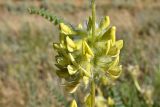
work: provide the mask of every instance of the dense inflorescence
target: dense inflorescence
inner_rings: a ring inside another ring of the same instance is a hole
[[[110,20],[108,16],[105,16],[96,26],[95,32],[95,36],[93,39],[92,32],[92,18],[90,17],[88,21],[84,25],[80,24],[76,27],[71,26],[63,23],[60,23],[59,28],[60,32],[59,43],[54,43],[53,45],[54,49],[59,53],[56,57],[56,64],[57,68],[58,68],[56,72],[59,77],[65,80],[64,87],[65,85],[66,91],[67,90],[71,93],[75,92],[75,91],[78,87],[80,83],[84,83],[87,86],[90,81],[90,79],[94,79],[96,81],[100,81],[104,82],[108,80],[109,79],[115,79],[119,77],[121,73],[122,69],[122,67],[119,63],[119,57],[120,51],[123,46],[123,40],[120,40],[116,41],[116,27],[114,26],[110,26]]]

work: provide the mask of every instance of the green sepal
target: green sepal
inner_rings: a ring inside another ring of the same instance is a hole
[[[92,28],[92,18],[90,16],[87,24],[87,29],[89,32]]]
[[[114,26],[110,28],[103,34],[103,37],[102,35],[101,40],[105,40],[104,41],[108,40],[112,40],[113,45],[114,44],[116,39],[116,27]]]
[[[121,48],[122,50],[123,44],[123,40],[119,40],[115,42],[116,47],[120,50]]]
[[[114,60],[115,61],[111,61],[113,62],[108,66],[111,68],[113,68],[119,64],[119,56],[117,56]]]
[[[110,20],[109,16],[105,16],[101,21],[99,25],[99,28],[102,30],[106,29],[110,24]]]
[[[111,56],[112,57],[117,57],[119,55],[120,51],[116,45],[115,45],[111,47],[107,55]]]
[[[113,68],[110,68],[108,71],[109,76],[113,79],[117,79],[120,75],[122,71],[122,66],[121,65]]]

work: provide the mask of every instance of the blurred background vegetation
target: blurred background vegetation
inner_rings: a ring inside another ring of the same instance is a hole
[[[55,72],[54,59],[55,53],[52,47],[52,43],[58,40],[57,28],[46,20],[36,15],[31,15],[27,12],[27,8],[31,7],[44,8],[55,15],[62,17],[68,22],[75,25],[85,20],[90,15],[89,0],[0,0],[0,107],[62,107],[62,105],[66,105],[72,96],[65,93],[59,83],[59,79],[56,77]],[[111,20],[111,24],[117,26],[117,37],[124,40],[124,47],[121,56],[121,62],[123,65],[123,73],[119,80],[117,80],[116,85],[109,94],[113,96],[115,101],[117,101],[115,107],[147,107],[143,97],[137,90],[130,74],[134,69],[138,74],[138,79],[140,86],[144,88],[149,87],[149,90],[153,90],[152,97],[153,103],[154,101],[153,107],[160,107],[160,0],[96,0],[97,4],[97,15],[99,20],[103,16],[109,15]],[[108,93],[107,90],[104,89],[104,93]],[[81,93],[78,91],[77,95]]]

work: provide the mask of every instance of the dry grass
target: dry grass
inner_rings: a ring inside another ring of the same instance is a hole
[[[26,12],[26,7],[32,7],[30,6],[41,7],[46,7],[49,11],[53,11],[57,15],[63,17],[69,22],[74,23],[78,23],[83,20],[90,14],[90,10],[87,8],[83,8],[89,5],[83,0],[70,1],[58,0],[59,1],[51,0],[45,1],[43,2],[39,0],[30,1],[24,0],[13,0],[9,2],[4,0],[0,0],[0,107],[55,107],[61,107],[57,102],[54,95],[46,85],[48,83],[53,83],[52,87],[59,87],[57,79],[54,73],[54,53],[52,49],[52,42],[58,40],[58,36],[56,33],[56,28],[51,24],[45,20],[38,16],[34,16],[30,15]],[[116,25],[118,29],[118,38],[124,39],[125,45],[122,54],[122,62],[124,66],[124,69],[126,69],[128,65],[139,65],[142,72],[149,77],[152,82],[154,74],[155,69],[160,65],[160,47],[159,49],[160,41],[160,13],[160,1],[156,0],[127,0],[128,2],[118,0],[114,0],[109,2],[105,0],[101,0],[97,2],[97,6],[98,10],[97,13],[99,17],[106,15],[109,15],[111,18],[112,25]],[[61,89],[60,93],[63,94]]]

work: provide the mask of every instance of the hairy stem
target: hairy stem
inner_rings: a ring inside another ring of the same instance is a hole
[[[95,0],[90,1],[92,2],[92,44],[93,44],[95,37],[96,23],[96,9]],[[90,93],[91,97],[91,107],[94,107],[95,105],[95,86],[94,79],[93,70],[92,72],[91,85]]]
[[[92,0],[92,37],[94,41],[95,33],[95,31],[96,27],[95,29],[96,25],[95,26],[96,23],[96,13],[95,6],[96,8],[95,4],[95,0]]]

